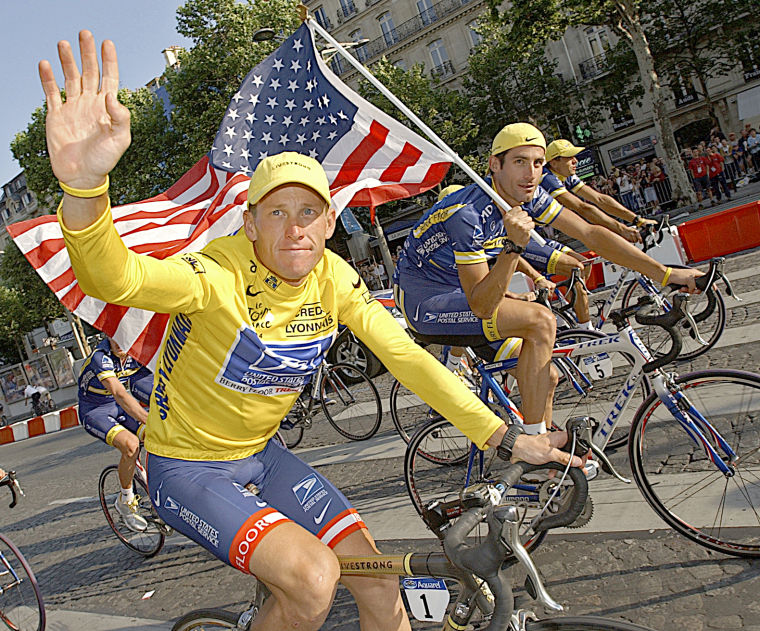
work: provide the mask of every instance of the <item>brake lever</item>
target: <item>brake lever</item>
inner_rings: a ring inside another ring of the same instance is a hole
[[[703,346],[706,346],[710,343],[704,339],[700,334],[696,323],[693,316],[687,307],[684,311],[684,318],[690,327],[694,334],[694,336],[698,343]]]
[[[730,282],[724,273],[722,271],[718,273],[718,277],[724,284],[726,288],[726,294],[733,298],[738,302],[742,302],[743,298],[739,297],[734,290]]]
[[[579,443],[583,456],[590,449],[592,452],[602,463],[612,475],[625,484],[631,484],[632,480],[624,477],[616,470],[603,450],[593,443],[593,429],[590,417],[577,417],[568,420],[566,426],[570,432],[572,432]],[[574,452],[579,455],[579,449]]]

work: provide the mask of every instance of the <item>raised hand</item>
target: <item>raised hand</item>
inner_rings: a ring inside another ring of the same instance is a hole
[[[53,172],[61,182],[76,189],[92,189],[102,184],[130,143],[130,111],[117,101],[118,79],[118,63],[114,44],[106,39],[102,45],[103,75],[101,80],[93,35],[84,29],[79,35],[82,70],[81,76],[69,42],[61,41],[57,46],[65,81],[66,101],[62,100],[50,63],[46,59],[39,63],[39,73],[47,104],[46,132],[48,151]]]

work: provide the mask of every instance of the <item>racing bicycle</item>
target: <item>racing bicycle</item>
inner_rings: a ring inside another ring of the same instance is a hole
[[[470,622],[487,631],[646,631],[643,627],[623,621],[589,616],[539,618],[531,608],[516,608],[512,591],[510,567],[520,562],[527,571],[526,590],[539,606],[557,616],[564,608],[549,595],[534,561],[521,542],[518,534],[524,517],[516,506],[503,504],[502,498],[519,485],[521,476],[552,468],[565,471],[557,479],[558,489],[568,482],[572,489],[559,503],[555,497],[548,497],[545,503],[546,510],[534,517],[533,526],[536,532],[544,533],[551,528],[567,525],[577,519],[586,504],[588,486],[582,470],[566,468],[556,462],[538,466],[518,463],[507,467],[500,479],[466,488],[459,498],[448,502],[436,502],[424,508],[437,524],[444,548],[442,552],[409,552],[405,554],[358,557],[339,557],[341,574],[366,576],[387,575],[404,577],[402,585],[412,615],[425,622],[441,622],[443,631],[471,629]],[[212,629],[248,630],[268,593],[262,584],[258,583],[255,598],[242,613],[218,609],[204,609],[191,612],[177,620],[171,631],[198,631]],[[468,534],[479,525],[487,525],[488,535],[474,545]],[[456,597],[451,599],[444,578],[457,584]]]
[[[46,624],[46,614],[43,600],[34,573],[21,552],[7,536],[0,532],[0,629],[7,629],[11,631],[44,631]],[[0,481],[0,486],[8,486],[13,499],[9,505],[10,509],[16,506],[18,494],[24,495],[13,471],[9,471]]]

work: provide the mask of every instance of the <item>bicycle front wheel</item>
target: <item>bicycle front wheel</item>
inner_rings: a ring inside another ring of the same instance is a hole
[[[11,629],[15,631],[40,631],[45,628],[46,615],[43,602],[36,579],[26,560],[16,546],[5,536],[0,533],[0,622],[5,623],[1,627]]]
[[[365,440],[371,438],[379,429],[382,417],[380,398],[376,388],[366,373],[351,365],[338,363],[331,366],[324,373],[320,386],[320,401],[322,409],[329,423],[342,435],[352,440]],[[346,374],[351,377],[350,381],[345,378]]]
[[[647,502],[676,531],[704,547],[734,556],[760,557],[760,403],[760,375],[727,369],[696,372],[678,377],[670,391],[678,403],[678,409],[693,422],[724,461],[732,467],[733,475],[725,476],[710,458],[701,443],[677,421],[660,399],[653,395],[638,410],[633,422],[629,452],[634,477]],[[735,454],[730,458],[717,441],[723,439]],[[699,414],[710,424],[699,421]]]
[[[114,504],[120,493],[121,486],[116,465],[110,465],[101,472],[99,483],[99,496],[101,507],[109,525],[120,541],[129,548],[146,557],[151,557],[159,552],[164,543],[165,537],[165,526],[159,518],[151,503],[147,487],[136,475],[133,480],[133,490],[138,499],[138,512],[147,522],[147,529],[141,532],[130,530],[116,510]]]
[[[680,361],[692,360],[711,349],[717,342],[721,336],[725,327],[726,317],[726,308],[721,292],[714,288],[707,292],[691,295],[688,307],[696,322],[698,335],[707,343],[703,345],[687,320],[681,320],[678,325],[682,335],[682,349],[677,358]],[[630,323],[635,327],[640,338],[655,356],[661,356],[670,348],[671,342],[670,337],[664,329],[654,326],[641,327],[631,318]],[[622,300],[623,308],[636,304],[641,296],[649,295],[635,279],[627,287]]]
[[[404,468],[405,481],[408,493],[417,512],[422,516],[423,510],[436,500],[455,500],[467,485],[491,481],[500,477],[510,464],[497,457],[495,448],[484,452],[476,452],[473,466],[468,480],[468,466],[471,443],[465,435],[445,419],[439,416],[413,436],[406,450]],[[523,544],[530,550],[543,540],[545,531],[537,535],[529,529],[530,516],[527,516]],[[538,502],[538,488],[531,485],[532,494]],[[525,488],[520,493],[523,499],[530,493]],[[508,496],[504,503],[511,503]]]
[[[625,621],[603,618],[592,616],[579,616],[577,617],[562,617],[532,621],[528,620],[526,623],[526,631],[652,631],[651,629]]]
[[[172,631],[203,631],[207,629],[236,629],[239,615],[222,609],[201,609],[189,613],[179,618],[172,628]]]

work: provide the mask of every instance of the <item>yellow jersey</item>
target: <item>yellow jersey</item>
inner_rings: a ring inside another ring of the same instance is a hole
[[[213,240],[201,252],[181,254],[161,260],[128,251],[114,227],[109,206],[97,221],[81,231],[68,230],[58,216],[78,284],[86,294],[117,305],[129,306],[171,315],[157,364],[145,439],[146,450],[160,456],[191,460],[229,460],[245,458],[263,449],[319,365],[334,338],[339,323],[348,326],[403,383],[481,446],[502,423],[460,380],[427,352],[415,344],[384,308],[374,300],[355,270],[328,249],[308,276],[297,287],[284,282],[257,260],[253,245],[244,232]]]

